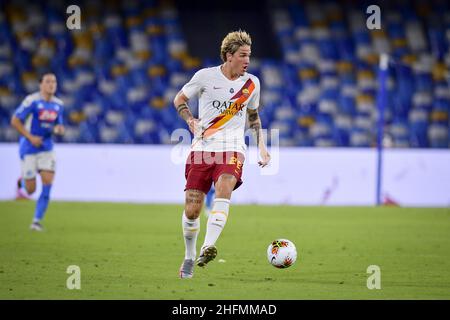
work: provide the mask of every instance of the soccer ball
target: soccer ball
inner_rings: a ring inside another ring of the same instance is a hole
[[[267,255],[269,263],[278,268],[287,268],[294,264],[297,258],[297,251],[294,243],[289,240],[285,239],[276,239],[269,245],[267,251]]]

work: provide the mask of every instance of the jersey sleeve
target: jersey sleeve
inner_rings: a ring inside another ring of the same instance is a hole
[[[24,99],[19,107],[15,110],[14,115],[23,122],[25,121],[25,120],[28,116],[33,110],[35,104],[34,103],[34,99],[33,101],[32,97],[29,96]]]
[[[64,125],[63,116],[64,112],[64,108],[62,104],[60,104],[59,107],[60,107],[58,112],[58,116],[56,121],[57,125]]]
[[[248,109],[255,110],[259,107],[260,97],[260,83],[258,78],[256,77],[253,78],[255,84],[255,88],[249,100],[247,107]]]
[[[204,86],[203,75],[204,74],[203,70],[198,70],[194,75],[189,82],[182,87],[182,91],[187,98],[189,99],[199,94]]]

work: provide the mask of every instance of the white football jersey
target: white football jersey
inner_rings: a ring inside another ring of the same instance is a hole
[[[222,72],[220,66],[207,68],[197,71],[189,82],[183,86],[182,91],[188,99],[198,96],[199,102],[198,106],[201,129],[201,134],[196,135],[192,143],[192,151],[203,151],[218,152],[231,151],[244,152],[246,148],[244,136],[247,108],[253,109],[257,109],[259,105],[260,93],[260,83],[258,78],[251,74],[247,73],[235,80],[228,79]]]

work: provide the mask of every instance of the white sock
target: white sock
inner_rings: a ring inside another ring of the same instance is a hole
[[[230,201],[229,199],[219,198],[215,198],[213,206],[208,218],[207,224],[207,228],[204,243],[202,247],[214,245],[221,233],[226,223],[229,211]]]
[[[182,225],[183,233],[185,244],[185,259],[195,260],[196,256],[196,243],[197,239],[200,229],[200,218],[194,219],[188,219],[183,210],[182,219]]]

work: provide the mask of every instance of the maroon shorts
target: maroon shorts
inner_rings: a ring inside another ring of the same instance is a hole
[[[215,183],[222,174],[230,174],[236,177],[237,181],[234,189],[236,189],[242,184],[242,180],[241,180],[243,165],[245,158],[242,153],[229,151],[230,152],[217,152],[195,151],[191,151],[186,162],[185,175],[187,181],[186,183],[185,190],[192,189],[199,190],[207,194],[209,191],[213,182]]]

